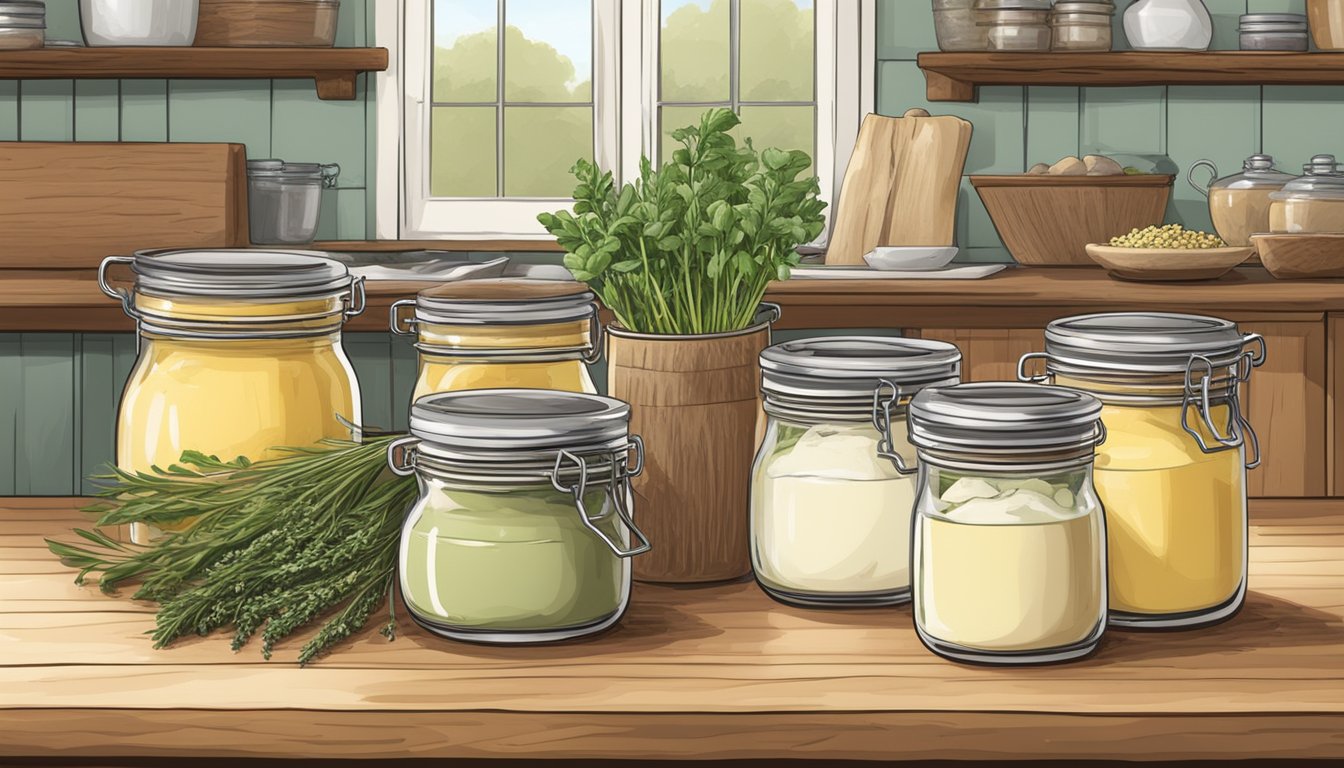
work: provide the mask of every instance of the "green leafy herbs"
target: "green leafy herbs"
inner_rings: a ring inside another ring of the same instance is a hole
[[[581,159],[571,170],[577,180],[573,212],[543,213],[537,218],[567,251],[564,263],[578,279],[590,285],[627,331],[658,334],[708,334],[748,328],[771,279],[786,279],[798,262],[797,245],[814,240],[824,228],[817,178],[797,178],[812,163],[806,152],[769,149],[757,153],[749,139],[742,148],[728,132],[741,122],[731,110],[722,108],[706,111],[699,125],[676,130],[672,135],[682,146],[656,171],[646,157],[641,163],[639,180],[617,188],[611,173],[602,173],[594,164]]]
[[[361,444],[334,441],[312,449],[289,449],[281,460],[253,463],[241,458],[230,463],[195,452],[184,453],[180,464],[143,474],[116,470],[105,478],[96,511],[100,527],[139,523],[161,526],[196,519],[190,527],[145,546],[116,542],[96,530],[75,530],[81,544],[46,541],[51,551],[79,571],[77,584],[96,573],[102,590],[111,593],[130,581],[139,583],[133,598],[159,602],[153,641],[159,649],[187,635],[204,635],[232,626],[234,650],[239,650],[260,632],[263,655],[269,659],[275,645],[296,631],[320,621],[317,632],[300,651],[299,662],[308,663],[367,624],[374,612],[386,604],[389,618],[382,631],[389,639],[393,636],[392,593],[402,518],[419,493],[414,480],[386,475],[386,449],[395,436],[373,437]]]

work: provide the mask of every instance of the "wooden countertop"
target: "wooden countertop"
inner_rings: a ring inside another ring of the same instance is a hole
[[[785,309],[780,328],[873,327],[939,328],[944,327],[1031,327],[1068,314],[1103,311],[1136,310],[1183,311],[1214,314],[1236,320],[1251,320],[1288,313],[1305,315],[1344,310],[1344,280],[1279,281],[1257,268],[1240,269],[1216,281],[1193,283],[1131,283],[1112,280],[1097,268],[1014,268],[981,280],[798,280],[773,284],[766,299],[780,303]],[[90,270],[0,270],[0,331],[131,331],[134,327],[115,302],[102,295]],[[387,330],[387,307],[397,299],[406,297],[431,283],[378,281],[369,284],[369,310],[346,326],[353,331]]]
[[[77,522],[76,499],[6,499],[0,510],[0,756],[85,757],[416,757],[985,759],[1143,759],[1344,758],[1344,501],[1269,501],[1252,504],[1250,595],[1243,613],[1223,625],[1197,631],[1158,633],[1111,632],[1090,660],[1049,667],[1006,669],[952,664],[925,651],[913,633],[909,608],[820,612],[776,605],[749,582],[692,590],[636,585],[630,608],[620,627],[588,642],[528,648],[471,646],[432,638],[403,619],[399,638],[390,644],[370,631],[313,667],[296,668],[292,643],[267,664],[251,646],[233,655],[225,637],[196,638],[170,650],[153,651],[144,633],[153,624],[148,607],[72,585],[72,573],[47,554],[40,537],[61,534]]]

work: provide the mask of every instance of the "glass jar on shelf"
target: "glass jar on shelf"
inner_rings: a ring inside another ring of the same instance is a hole
[[[1344,165],[1337,163],[1335,155],[1323,154],[1314,156],[1303,168],[1304,175],[1289,181],[1279,190],[1270,195],[1270,230],[1275,233],[1344,234]]]
[[[536,388],[595,394],[597,390],[586,367],[601,358],[602,329],[594,294],[579,282],[520,278],[499,278],[455,281],[419,293],[416,299],[394,302],[391,311],[391,330],[398,335],[415,336],[421,367],[412,400],[434,393],[489,388]]]
[[[1092,482],[1093,450],[1106,436],[1100,421],[1101,404],[1089,395],[1067,389],[1035,385],[987,383],[925,389],[909,405],[909,439],[919,453],[919,488],[915,509],[912,568],[915,624],[920,640],[935,653],[955,660],[999,664],[1045,663],[1079,658],[1094,651],[1106,627],[1106,522]]]
[[[317,253],[250,250],[174,250],[141,252],[133,257],[110,257],[102,263],[98,278],[102,291],[122,302],[125,312],[137,321],[139,354],[123,392],[117,418],[116,466],[131,473],[176,464],[189,449],[229,460],[242,456],[254,462],[279,457],[279,449],[309,447],[328,439],[358,439],[361,417],[358,381],[342,346],[342,323],[364,309],[363,279],[350,277],[346,267]],[[132,288],[113,286],[108,269],[118,265],[130,266],[135,278]],[[146,525],[132,526],[132,540],[143,544],[158,533]]]
[[[1050,19],[1052,34],[1052,49],[1058,51],[1108,51],[1112,50],[1114,5],[1110,0],[1093,0],[1089,1],[1059,0],[1054,6]]]
[[[1242,407],[1239,391],[1266,357],[1263,337],[1242,334],[1233,322],[1210,317],[1157,313],[1114,313],[1063,318],[1048,325],[1044,352],[1023,356],[1018,377],[1084,391],[1101,400],[1109,440],[1097,450],[1095,483],[1107,513],[1110,567],[1109,585],[1110,623],[1117,626],[1171,628],[1203,626],[1229,618],[1242,606],[1246,592],[1247,558],[1246,470],[1259,465],[1259,446]],[[1033,359],[1044,360],[1045,372],[1031,376],[1026,369]]]
[[[627,606],[631,582],[630,558],[651,548],[635,524],[630,479],[642,472],[642,442],[628,433],[629,405],[613,399],[591,395],[539,390],[498,389],[436,394],[417,400],[411,408],[410,436],[389,446],[389,463],[396,474],[417,476],[421,496],[405,520],[400,545],[400,586],[414,621],[432,632],[452,639],[486,643],[529,643],[565,640],[600,632],[616,623]]]
[[[1053,0],[977,0],[975,7],[979,24],[987,28],[986,35],[989,51],[1050,51],[1052,36],[1049,20]]]
[[[1219,179],[1217,167],[1211,160],[1200,160],[1190,166],[1187,179],[1192,186],[1208,198],[1211,220],[1219,236],[1230,246],[1250,246],[1252,234],[1271,232],[1271,195],[1280,190],[1296,177],[1275,169],[1273,156],[1257,154],[1246,158],[1241,172]],[[1195,178],[1196,171],[1202,168],[1207,169],[1214,181],[1200,184]]]
[[[915,492],[915,456],[905,439],[905,408],[911,396],[925,387],[958,384],[961,354],[954,345],[934,341],[876,337],[833,337],[784,342],[767,348],[761,355],[763,406],[767,416],[766,435],[754,463],[750,506],[752,565],[758,583],[769,595],[784,602],[810,606],[892,605],[909,601],[910,518]]]

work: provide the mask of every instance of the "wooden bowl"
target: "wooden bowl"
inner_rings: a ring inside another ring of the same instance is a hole
[[[1191,281],[1217,279],[1247,260],[1255,252],[1253,247],[1229,247],[1213,249],[1149,249],[1127,248],[1096,244],[1088,244],[1085,249],[1088,256],[1107,270],[1111,277],[1125,280],[1142,281]]]
[[[1090,243],[1105,242],[1117,234],[1162,224],[1174,177],[1169,175],[1093,176],[1037,176],[1021,174],[1008,176],[971,176],[971,181],[984,204],[999,235],[1016,261],[1027,266],[1065,265],[1092,265],[1084,249]]]
[[[1344,278],[1344,234],[1256,234],[1251,238],[1264,266],[1276,279]]]

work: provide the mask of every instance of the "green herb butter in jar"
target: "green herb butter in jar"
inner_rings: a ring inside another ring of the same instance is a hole
[[[628,601],[631,577],[629,557],[649,550],[648,542],[633,524],[630,480],[642,468],[642,443],[628,433],[629,406],[617,400],[585,394],[515,389],[443,393],[418,399],[411,408],[411,437],[393,444],[388,454],[397,473],[418,475],[421,495],[403,526],[400,553],[400,580],[404,598],[414,619],[432,632],[455,639],[491,643],[545,642],[569,639],[601,631],[619,621]]]

